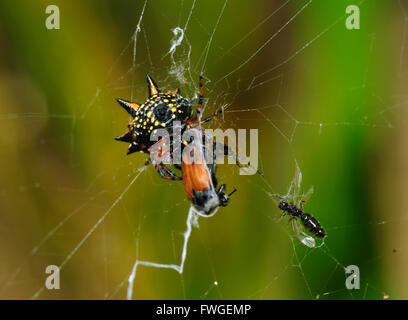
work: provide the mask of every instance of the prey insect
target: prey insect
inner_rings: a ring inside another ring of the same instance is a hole
[[[304,213],[302,209],[293,204],[294,203],[290,204],[282,200],[279,204],[279,208],[284,211],[284,215],[290,215],[292,220],[293,219],[299,218],[305,228],[312,234],[318,238],[324,239],[326,235],[324,230],[318,221],[313,216],[308,213]]]

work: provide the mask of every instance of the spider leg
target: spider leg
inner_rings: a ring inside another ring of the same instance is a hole
[[[168,180],[183,180],[181,179],[183,178],[178,176],[166,166],[162,164],[157,164],[159,165],[155,165],[155,167],[157,171],[161,178]]]
[[[196,110],[196,115],[192,118],[187,121],[187,124],[190,126],[194,123],[198,121],[199,121],[202,109],[202,105],[204,100],[203,89],[203,78],[204,77],[200,76],[199,85],[200,93],[198,103]]]
[[[219,188],[217,192],[217,194],[219,194],[223,192],[226,188],[226,185],[224,184],[222,184]]]
[[[151,165],[152,161],[151,158],[147,158],[149,159],[145,162],[144,166],[147,167],[150,163]]]
[[[303,194],[302,197],[301,195],[298,203],[298,207],[301,209],[303,209],[303,205],[307,203],[303,198]]]

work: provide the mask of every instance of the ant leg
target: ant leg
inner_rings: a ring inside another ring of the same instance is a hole
[[[162,156],[162,151],[163,151],[162,147],[165,146],[165,140],[166,139],[162,138],[154,145],[145,151],[150,154],[150,155],[149,159],[145,162],[145,166],[147,166],[151,163],[152,163],[157,171],[161,178],[168,180],[182,180],[182,177],[177,176],[176,174],[171,171],[168,167],[161,163],[157,164],[157,162],[161,161],[160,156]]]
[[[204,124],[210,121],[219,115],[223,113],[223,110],[221,109],[217,111],[213,114],[207,117],[203,120],[201,122],[200,118],[202,110],[202,106],[204,101],[203,86],[203,78],[204,77],[200,76],[199,86],[200,90],[199,100],[198,102],[196,114],[195,116],[187,121],[187,124],[192,128],[196,128],[200,125]],[[197,122],[199,122],[197,124],[193,125],[193,124]]]

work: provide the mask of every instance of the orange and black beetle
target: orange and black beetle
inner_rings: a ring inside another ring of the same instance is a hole
[[[185,149],[182,156],[182,171],[184,187],[187,197],[200,212],[206,215],[211,214],[214,210],[220,206],[227,206],[229,203],[229,198],[236,190],[233,191],[228,195],[223,192],[227,186],[223,184],[216,190],[217,185],[216,170],[216,160],[215,156],[212,162],[208,162],[205,156],[206,152],[205,151],[206,146],[193,143],[188,144],[188,150]],[[215,142],[212,146],[216,146]]]

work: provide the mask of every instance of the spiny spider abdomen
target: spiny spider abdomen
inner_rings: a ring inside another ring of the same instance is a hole
[[[170,136],[172,133],[173,121],[180,121],[183,129],[186,125],[191,116],[191,105],[189,101],[181,96],[178,88],[172,92],[161,93],[158,87],[150,76],[147,75],[149,97],[144,104],[139,104],[121,99],[117,99],[118,103],[131,115],[133,119],[128,126],[129,130],[121,136],[116,138],[116,140],[130,143],[127,155],[139,151],[148,153],[148,149],[157,141],[151,141],[150,136],[153,131],[159,128],[164,128],[168,130]]]

